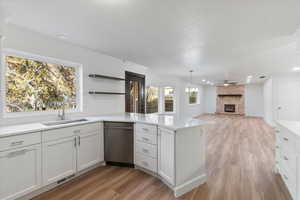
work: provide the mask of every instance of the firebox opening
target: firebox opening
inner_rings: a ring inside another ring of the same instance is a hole
[[[236,108],[235,104],[225,104],[224,107],[224,112],[227,112],[234,113]]]

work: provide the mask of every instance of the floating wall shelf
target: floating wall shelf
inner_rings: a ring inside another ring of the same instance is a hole
[[[92,78],[107,79],[120,81],[124,81],[126,79],[117,77],[103,75],[95,74],[89,74],[89,77]]]
[[[242,95],[240,94],[220,94],[217,96],[222,97],[242,97]]]
[[[112,95],[125,95],[126,93],[111,92],[105,92],[93,91],[89,91],[89,94],[97,94]]]

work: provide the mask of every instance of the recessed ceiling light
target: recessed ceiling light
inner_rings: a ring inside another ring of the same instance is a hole
[[[227,83],[224,84],[225,88],[226,87],[230,85]]]
[[[296,71],[300,71],[300,67],[293,67],[293,69],[291,70]]]
[[[57,34],[56,36],[60,39],[67,39],[68,38],[67,34]]]
[[[207,80],[203,79],[202,82],[205,82]]]
[[[250,75],[246,78],[251,79],[254,77],[251,75]]]

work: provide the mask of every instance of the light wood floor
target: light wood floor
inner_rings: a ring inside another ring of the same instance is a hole
[[[189,200],[284,200],[290,199],[280,177],[273,173],[275,137],[273,130],[261,119],[257,118],[248,118],[235,116],[209,115],[204,115],[199,118],[215,120],[216,124],[207,136],[207,160],[208,182],[178,199]],[[96,169],[72,182],[61,186],[34,199],[35,200],[104,200],[116,199],[141,200],[147,199],[150,200],[169,200],[174,199],[171,191],[159,180],[138,170],[108,166],[104,166]]]

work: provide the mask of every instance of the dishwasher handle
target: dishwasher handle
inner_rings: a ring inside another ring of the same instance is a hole
[[[131,127],[103,127],[106,129],[116,129],[129,130],[133,130],[133,128]]]

